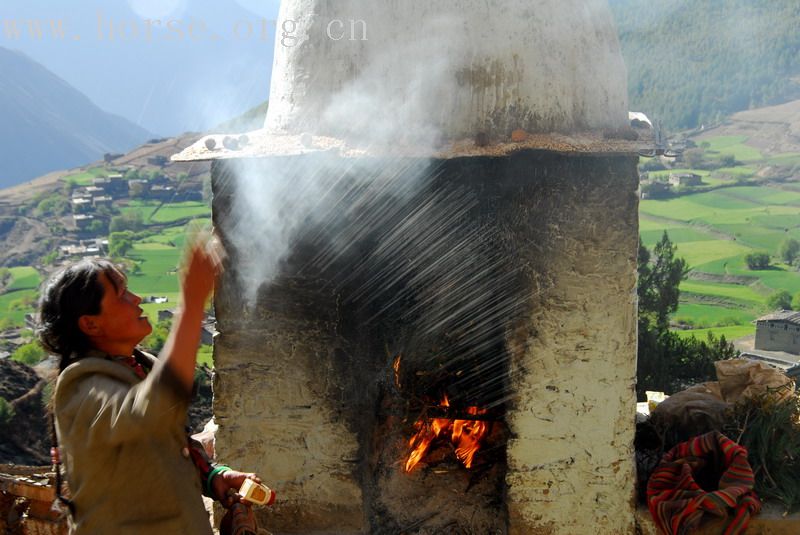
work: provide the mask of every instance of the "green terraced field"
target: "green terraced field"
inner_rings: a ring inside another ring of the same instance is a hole
[[[716,337],[725,336],[727,341],[732,341],[755,333],[755,326],[749,325],[742,325],[723,327],[717,327],[706,329],[678,330],[674,331],[682,338],[689,338],[693,336],[701,340],[705,340],[711,331]]]
[[[786,166],[794,166],[800,164],[800,153],[786,153],[775,156],[771,156],[767,158],[767,162],[771,165]]]
[[[35,300],[38,292],[34,289],[27,290],[19,290],[13,291],[0,295],[0,318],[8,318],[14,326],[22,326],[24,323],[24,315],[34,311],[35,306],[24,306],[24,302],[30,302],[35,305]]]
[[[197,358],[198,365],[202,365],[204,364],[212,368],[213,368],[213,347],[210,345],[201,345],[198,351]]]
[[[69,175],[63,178],[63,181],[67,182],[71,182],[78,186],[87,186],[92,185],[94,177],[95,178],[108,175],[108,171],[102,167],[94,167],[96,168],[91,168],[86,171],[81,172]]]
[[[721,327],[748,324],[753,318],[754,310],[745,308],[732,308],[714,305],[693,303],[684,301],[680,305],[678,311],[673,315],[673,320],[678,323],[690,324],[695,328],[702,328]]]
[[[139,264],[139,273],[129,273],[129,285],[131,290],[143,297],[148,296],[166,296],[170,301],[166,304],[143,304],[142,308],[150,318],[152,322],[156,322],[158,310],[175,308],[179,294],[178,265],[182,256],[186,233],[186,226],[168,227],[157,234],[135,243],[128,256]],[[202,219],[192,222],[196,224],[205,224],[211,221]]]
[[[146,224],[151,223],[170,223],[182,220],[188,218],[209,218],[211,213],[210,208],[206,203],[189,201],[176,203],[169,203],[162,205],[158,202],[154,201],[131,201],[129,205],[121,209],[122,213],[138,212]]]
[[[24,315],[34,311],[39,286],[41,282],[41,277],[36,269],[32,267],[25,266],[8,268],[11,275],[11,280],[4,292],[0,297],[0,319],[7,319],[12,326],[22,326],[24,322]]]
[[[135,243],[128,256],[139,264],[140,273],[129,273],[129,284],[132,290],[138,293],[159,294],[174,292],[178,291],[177,270],[180,253],[179,249],[161,243]]]
[[[7,287],[6,291],[20,290],[25,289],[37,289],[41,283],[41,277],[36,269],[28,266],[22,267],[13,267],[8,269],[11,273],[12,281]]]
[[[770,294],[784,289],[794,294],[800,291],[800,273],[794,268],[781,264],[776,257],[780,244],[787,238],[800,239],[800,187],[792,188],[793,183],[786,183],[779,187],[766,184],[755,186],[728,186],[710,191],[664,200],[643,200],[640,204],[640,225],[642,240],[652,248],[665,228],[677,247],[677,255],[686,259],[691,270],[716,275],[750,276],[751,284],[747,285],[697,280],[688,280],[681,283],[682,299],[672,321],[704,328],[678,332],[682,336],[690,336],[694,333],[704,337],[708,329],[734,338],[755,332],[751,321],[767,311],[766,300]],[[758,151],[742,145],[746,140],[743,136],[711,139],[711,149],[723,154],[734,154],[739,161],[763,159]],[[773,266],[769,270],[751,271],[745,264],[744,255],[762,251],[773,255]],[[758,169],[754,164],[716,170],[712,175],[754,176]],[[782,162],[790,162],[800,154],[783,155]]]
[[[743,165],[741,166],[720,168],[713,171],[709,180],[715,177],[729,177],[727,183],[730,183],[730,178],[736,179],[745,178],[751,178],[755,176],[758,171],[758,167]]]
[[[748,308],[757,307],[764,302],[766,296],[754,290],[751,286],[732,284],[709,282],[704,282],[693,280],[686,280],[681,283],[680,288],[682,293],[686,293],[723,299],[731,302],[740,306]]]
[[[750,146],[744,144],[747,140],[747,136],[718,136],[703,140],[710,145],[707,151],[722,154],[731,154],[739,161],[743,162],[763,159],[762,154],[756,149]]]
[[[685,259],[691,268],[698,266],[717,260],[733,256],[744,255],[752,250],[735,241],[720,239],[717,240],[703,241],[695,241],[683,243],[677,242],[678,245],[677,254]]]

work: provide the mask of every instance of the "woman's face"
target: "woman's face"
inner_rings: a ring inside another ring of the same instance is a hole
[[[92,317],[97,331],[89,335],[97,348],[134,346],[152,332],[152,326],[140,307],[141,298],[128,290],[126,277],[116,270],[112,270],[101,273],[98,279],[103,288],[103,297],[101,301],[100,313]]]

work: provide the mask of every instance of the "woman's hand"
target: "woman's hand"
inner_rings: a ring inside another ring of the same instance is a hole
[[[244,473],[233,470],[228,470],[214,476],[211,484],[214,496],[225,508],[230,508],[233,504],[241,501],[241,497],[237,492],[246,479],[251,479],[257,483],[261,483],[261,479],[254,473]]]
[[[222,272],[222,264],[225,257],[225,253],[217,237],[208,231],[201,231],[188,237],[187,251],[184,260],[184,266],[181,284],[184,303],[193,306],[203,307],[214,286],[216,279]]]
[[[215,280],[222,270],[224,251],[217,238],[207,230],[189,234],[187,250],[182,271],[181,293],[182,307],[176,315],[169,335],[161,352],[166,363],[172,370],[187,392],[191,392],[195,370],[197,349],[200,343],[200,331],[204,315],[205,303],[214,287]]]

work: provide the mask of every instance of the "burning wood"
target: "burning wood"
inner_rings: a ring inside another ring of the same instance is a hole
[[[404,470],[408,474],[420,462],[434,441],[441,437],[448,438],[455,448],[456,456],[466,468],[471,468],[476,453],[480,448],[481,442],[488,430],[487,422],[483,420],[469,419],[429,418],[423,414],[414,424],[418,432],[408,441],[411,451],[406,462]],[[476,416],[486,414],[486,410],[473,406],[466,409],[467,415]],[[445,394],[439,407],[449,407],[449,400]]]

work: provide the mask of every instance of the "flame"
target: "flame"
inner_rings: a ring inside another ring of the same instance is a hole
[[[396,387],[399,389],[401,388],[400,379],[400,366],[402,355],[398,355],[394,360],[393,364],[394,374],[394,379]]]
[[[473,463],[475,453],[479,450],[481,441],[487,433],[488,427],[485,421],[473,420],[438,418],[429,419],[422,417],[414,424],[417,432],[409,441],[409,446],[411,450],[405,465],[405,472],[409,473],[421,460],[430,447],[434,440],[449,432],[449,439],[455,447],[456,456],[466,468],[470,468]],[[476,416],[484,414],[488,411],[473,406],[467,408],[466,413]],[[449,400],[445,394],[440,407],[449,407]]]

